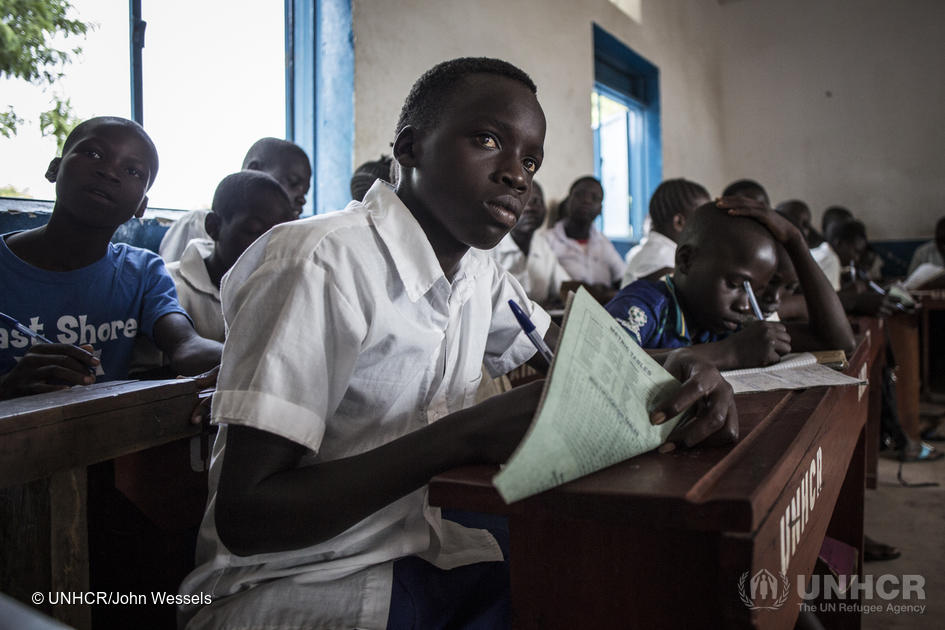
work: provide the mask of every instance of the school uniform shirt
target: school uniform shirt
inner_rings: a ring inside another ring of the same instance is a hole
[[[527,257],[510,235],[506,235],[495,248],[488,251],[497,264],[515,277],[522,286],[530,298],[540,303],[545,303],[558,297],[561,283],[571,279],[551,249],[545,234],[548,230],[540,228],[533,233]]]
[[[837,291],[841,288],[841,261],[828,242],[824,241],[818,247],[811,249],[811,254],[815,261],[824,273],[834,290]]]
[[[214,422],[220,425],[210,465],[208,507],[199,535],[196,568],[180,587],[183,594],[210,594],[214,603],[197,611],[183,607],[180,621],[192,616],[188,628],[239,627],[294,628],[298,627],[385,628],[390,601],[392,560],[415,554],[444,569],[503,557],[491,534],[441,519],[439,510],[428,505],[426,486],[390,504],[326,542],[299,549],[240,557],[227,550],[216,533],[214,509],[217,485],[225,454],[228,424],[251,426],[289,439],[308,448],[300,467],[364,453],[473,404],[484,364],[493,377],[508,372],[536,353],[506,304],[512,298],[524,306],[543,335],[551,320],[485,252],[473,249],[464,256],[452,281],[446,278],[422,229],[388,184],[377,181],[361,202],[352,202],[345,210],[276,226],[251,245],[223,279],[222,302],[228,332],[213,407]]]
[[[168,263],[179,260],[191,240],[198,239],[211,239],[205,228],[205,220],[210,211],[204,210],[193,210],[178,218],[170,227],[163,237],[158,250],[161,257]]]
[[[136,337],[141,334],[151,338],[154,323],[168,313],[185,313],[177,300],[174,284],[167,272],[161,258],[152,252],[125,244],[109,244],[105,256],[88,266],[65,272],[48,271],[33,266],[16,256],[6,245],[7,234],[0,237],[0,310],[53,342],[79,345],[90,344],[101,363],[96,369],[96,381],[105,381],[126,378]],[[0,322],[0,374],[8,372],[35,342]]]
[[[927,263],[940,267],[945,267],[945,262],[942,255],[939,251],[936,242],[933,240],[919,246],[915,251],[909,265],[907,275],[911,275],[920,264]]]
[[[167,269],[175,284],[180,304],[190,315],[197,331],[202,337],[223,342],[225,337],[224,322],[220,297],[220,290],[212,283],[204,259],[212,254],[215,242],[211,239],[195,239],[190,241],[179,260],[168,264]]]
[[[605,308],[627,331],[641,347],[649,349],[676,348],[717,341],[728,336],[728,333],[716,334],[709,332],[696,332],[691,330],[687,324],[686,317],[677,299],[671,276],[667,275],[660,280],[641,279],[621,289]]]
[[[566,235],[564,228],[566,221],[561,220],[546,234],[548,243],[562,266],[572,279],[589,284],[598,284],[611,285],[621,279],[624,271],[625,263],[610,241],[592,225],[590,229],[589,238],[587,244],[582,244]]]
[[[675,268],[676,243],[669,237],[652,229],[648,234],[643,237],[638,245],[634,246],[626,255],[626,266],[621,283],[621,288],[635,281],[666,268]]]

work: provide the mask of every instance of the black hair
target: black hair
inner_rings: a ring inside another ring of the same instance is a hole
[[[435,66],[423,74],[413,85],[403,104],[395,131],[395,136],[405,127],[409,125],[420,127],[434,125],[439,114],[443,109],[444,103],[451,94],[462,87],[461,80],[468,75],[486,73],[505,77],[518,81],[527,87],[533,94],[537,94],[537,88],[533,81],[524,71],[505,61],[486,57],[464,57],[443,62]]]
[[[867,239],[865,226],[861,221],[851,218],[844,220],[835,220],[828,225],[826,230],[825,237],[831,244],[835,243],[852,242],[858,238]]]
[[[801,226],[797,217],[801,213],[806,211],[809,216],[811,213],[809,207],[804,201],[794,199],[782,202],[775,208],[776,212],[783,216],[800,230]]]
[[[834,222],[842,222],[853,218],[853,215],[851,211],[844,207],[835,205],[829,207],[825,210],[821,220],[821,230],[825,237],[827,237],[830,225]]]
[[[723,191],[722,196],[725,197],[731,196],[762,197],[766,205],[770,205],[769,197],[763,186],[755,180],[747,179],[743,179],[730,183]]]
[[[242,163],[242,169],[248,169],[253,161],[258,161],[257,170],[264,170],[277,160],[288,154],[294,153],[298,157],[304,160],[311,170],[311,165],[308,155],[300,146],[290,141],[273,137],[265,137],[256,141],[247,152]]]
[[[678,241],[679,246],[686,244],[698,249],[704,246],[711,251],[721,246],[726,246],[733,249],[744,245],[744,238],[730,238],[731,232],[738,231],[743,234],[749,232],[774,241],[769,231],[759,222],[748,217],[733,216],[716,206],[715,202],[710,201],[699,206],[692,211],[686,222]]]
[[[381,155],[378,160],[366,162],[357,167],[350,181],[350,190],[352,198],[357,201],[362,201],[365,195],[375,181],[379,179],[387,182],[391,182],[391,174],[390,174],[393,158],[388,155]]]
[[[264,171],[244,170],[226,176],[220,182],[215,191],[210,209],[222,218],[227,219],[231,217],[251,200],[252,196],[262,193],[271,193],[275,195],[291,209],[292,205],[287,193],[280,183],[273,177]]]
[[[148,157],[151,165],[150,176],[147,187],[149,189],[155,180],[159,165],[158,154],[154,143],[141,125],[131,120],[115,116],[101,116],[88,119],[78,124],[68,135],[63,145],[62,155],[66,154],[73,146],[83,139],[99,126],[108,125],[120,126],[131,131],[140,137],[145,143],[149,153]]]
[[[665,232],[672,225],[674,216],[678,214],[688,215],[694,210],[698,202],[704,202],[710,199],[708,191],[700,184],[681,178],[664,180],[655,190],[649,202],[649,213],[653,228],[660,232]]]

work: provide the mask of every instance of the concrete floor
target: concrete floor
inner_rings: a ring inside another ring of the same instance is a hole
[[[885,611],[878,613],[871,612],[862,616],[862,627],[866,630],[916,629],[945,629],[945,459],[927,463],[906,463],[902,469],[902,476],[908,483],[937,482],[939,486],[915,488],[903,487],[897,479],[899,462],[882,457],[879,461],[877,490],[866,490],[865,509],[865,531],[873,539],[898,547],[902,553],[901,557],[893,561],[865,563],[863,575],[872,575],[875,583],[884,574],[899,576],[910,574],[923,576],[925,580],[925,599],[905,601],[900,596],[887,601],[877,596],[870,601],[871,605],[882,604]],[[890,605],[925,605],[924,613],[888,611]],[[936,448],[945,449],[945,443],[935,443]]]

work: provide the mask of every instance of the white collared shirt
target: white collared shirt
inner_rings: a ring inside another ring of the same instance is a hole
[[[417,554],[443,569],[502,558],[496,542],[485,530],[469,529],[439,518],[439,510],[428,506],[426,486],[394,502],[326,542],[297,550],[240,557],[228,552],[216,534],[214,512],[216,489],[225,452],[227,423],[256,427],[297,442],[311,450],[300,466],[352,456],[380,446],[474,403],[483,363],[495,377],[525,362],[535,351],[506,304],[512,298],[524,306],[543,335],[551,319],[527,298],[520,285],[480,250],[470,249],[451,282],[445,277],[423,230],[390,187],[378,180],[360,203],[354,201],[343,211],[278,225],[257,240],[223,279],[222,298],[228,332],[213,407],[214,423],[220,423],[209,474],[209,503],[198,541],[197,568],[182,584],[182,593],[212,593],[214,605],[201,610],[188,627],[212,627],[238,617],[246,628],[265,621],[266,628],[307,627],[385,628],[389,604],[392,560]],[[196,612],[182,609],[183,619]]]
[[[540,303],[545,303],[558,297],[561,283],[571,279],[558,261],[547,240],[546,229],[542,227],[533,233],[527,257],[521,250],[510,234],[506,235],[496,247],[488,251],[499,266],[507,271],[517,279],[530,298]]]
[[[811,254],[815,261],[824,273],[834,290],[839,291],[841,284],[841,262],[838,256],[827,241],[823,241],[819,246],[811,250]]]
[[[215,242],[211,239],[194,239],[189,242],[180,259],[165,266],[175,283],[179,301],[193,321],[197,333],[203,337],[223,343],[225,335],[224,322],[220,297],[220,290],[212,283],[204,260],[212,254]]]
[[[626,258],[627,265],[621,283],[621,288],[641,278],[665,268],[675,268],[675,259],[676,243],[669,237],[655,230],[651,230],[641,240],[639,244],[635,246],[627,253]]]
[[[159,247],[159,255],[168,263],[179,260],[190,241],[195,239],[206,240],[210,239],[205,227],[205,220],[210,211],[204,210],[193,210],[178,218],[170,227],[163,237]]]
[[[566,221],[561,220],[550,230],[545,233],[551,249],[562,266],[572,279],[589,284],[603,284],[609,286],[621,279],[624,271],[625,263],[610,241],[592,225],[590,229],[588,242],[584,245],[567,236],[564,229]]]

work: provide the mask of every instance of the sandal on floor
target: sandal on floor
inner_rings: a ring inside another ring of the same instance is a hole
[[[923,442],[910,444],[899,453],[899,460],[903,462],[926,462],[935,461],[945,457],[945,453],[936,449],[930,445]]]
[[[864,562],[885,561],[892,560],[900,557],[901,553],[897,548],[874,540],[868,537],[864,537]]]

